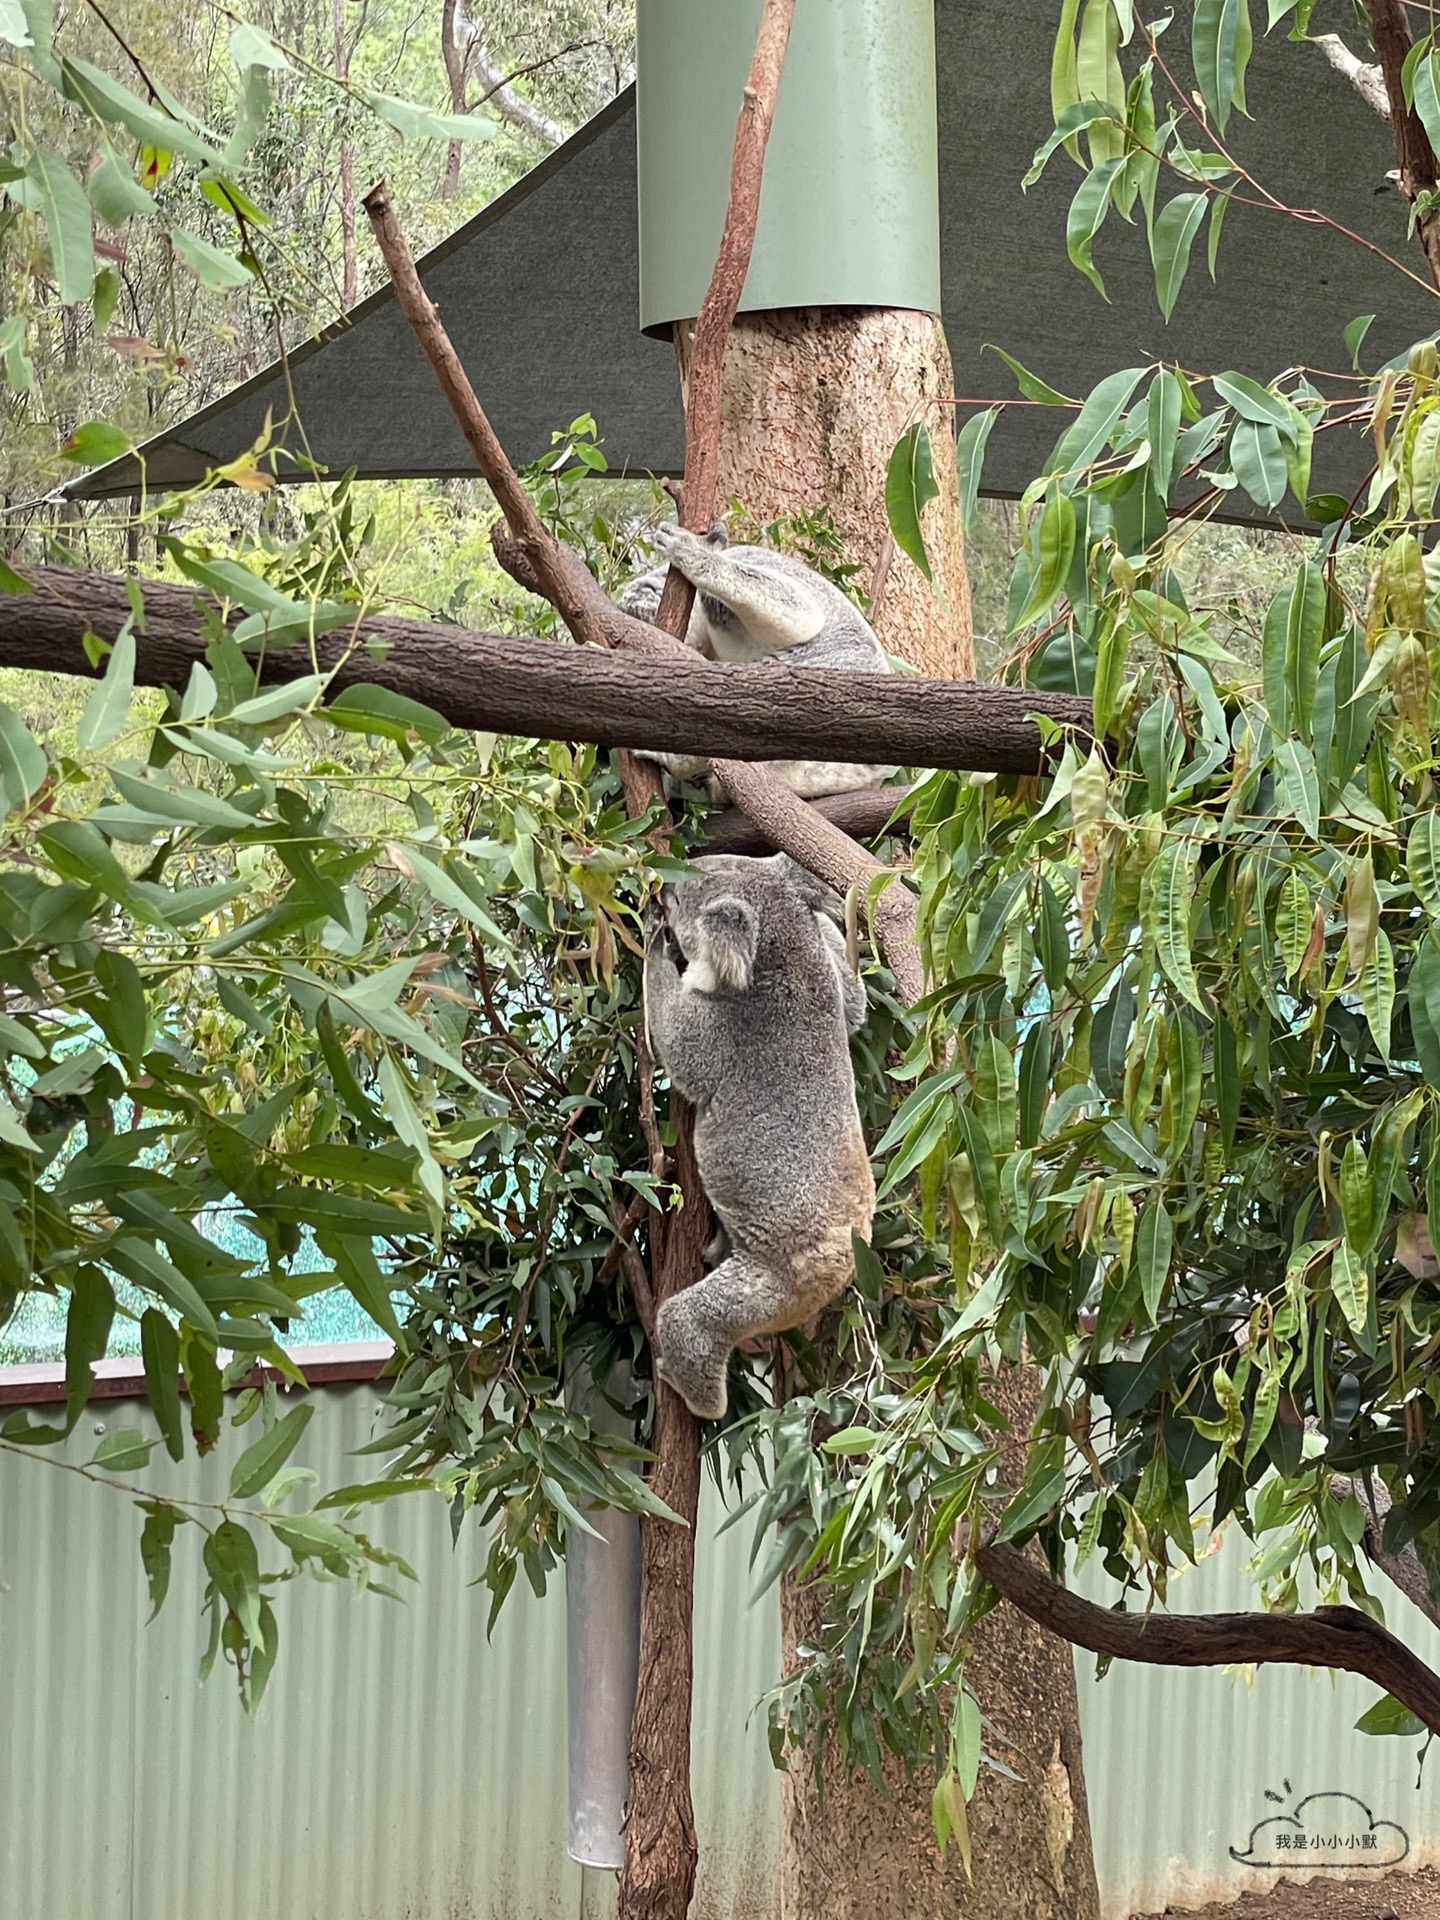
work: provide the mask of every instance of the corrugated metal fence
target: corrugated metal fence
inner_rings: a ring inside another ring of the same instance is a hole
[[[453,1550],[441,1503],[409,1499],[372,1511],[372,1532],[410,1558],[422,1578],[405,1605],[299,1579],[280,1596],[281,1666],[257,1718],[244,1718],[227,1672],[196,1682],[201,1643],[199,1544],[177,1536],[173,1592],[150,1625],[136,1543],[141,1517],[123,1497],[37,1460],[0,1456],[0,1920],[489,1920],[581,1920],[581,1872],[562,1856],[565,1788],[563,1592],[513,1594],[488,1645],[480,1536],[467,1531]],[[1115,1667],[1098,1687],[1081,1665],[1088,1784],[1108,1916],[1270,1885],[1277,1872],[1236,1863],[1256,1824],[1320,1793],[1287,1834],[1306,1831],[1306,1853],[1286,1849],[1294,1874],[1375,1866],[1405,1846],[1407,1867],[1440,1859],[1440,1790],[1433,1767],[1417,1787],[1414,1743],[1366,1739],[1350,1730],[1375,1693],[1362,1681],[1271,1669],[1254,1678]],[[702,1861],[695,1920],[773,1920],[780,1801],[758,1702],[779,1668],[774,1598],[752,1605],[746,1525],[714,1539],[720,1508],[707,1486],[697,1585],[697,1701],[694,1772]],[[328,1388],[299,1457],[331,1485],[356,1476],[345,1455],[371,1436],[377,1402],[373,1387]],[[1230,1607],[1251,1604],[1239,1551],[1228,1549],[1176,1584],[1177,1604]],[[234,1436],[213,1460],[153,1469],[156,1487],[207,1499],[224,1491]],[[86,1417],[67,1457],[88,1459],[99,1426],[149,1426],[145,1409],[110,1403]],[[1398,1600],[1390,1621],[1425,1657],[1440,1661],[1440,1637]]]

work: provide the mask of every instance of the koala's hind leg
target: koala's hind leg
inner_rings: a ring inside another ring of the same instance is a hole
[[[700,1281],[663,1303],[656,1319],[656,1370],[684,1398],[691,1411],[701,1418],[720,1419],[726,1411],[728,1358],[733,1348],[749,1335],[785,1325],[794,1300],[795,1284],[745,1252],[735,1251]]]

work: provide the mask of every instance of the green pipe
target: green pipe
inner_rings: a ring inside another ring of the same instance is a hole
[[[759,225],[741,311],[843,305],[906,307],[939,313],[940,296],[934,0],[798,0],[766,162]],[[723,225],[736,124],[763,0],[638,0],[638,127],[641,327],[655,333],[695,316],[707,287]]]

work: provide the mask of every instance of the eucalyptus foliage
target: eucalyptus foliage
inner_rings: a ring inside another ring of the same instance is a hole
[[[940,773],[922,783],[913,815],[928,993],[913,1048],[892,1077],[906,1095],[877,1146],[885,1196],[912,1190],[934,1277],[899,1325],[873,1313],[870,1365],[840,1368],[770,1418],[777,1472],[755,1505],[780,1531],[775,1563],[814,1570],[835,1588],[825,1643],[777,1702],[776,1730],[797,1737],[833,1713],[844,1753],[880,1772],[882,1739],[907,1763],[937,1752],[936,1829],[965,1841],[964,1808],[986,1740],[963,1677],[968,1631],[990,1602],[970,1555],[980,1537],[1042,1542],[1057,1578],[1096,1555],[1118,1586],[1117,1603],[1146,1607],[1223,1526],[1246,1532],[1267,1604],[1288,1611],[1313,1592],[1382,1613],[1361,1548],[1369,1475],[1390,1494],[1385,1548],[1415,1547],[1440,1600],[1440,1274],[1429,1226],[1440,1214],[1440,827],[1435,783],[1440,560],[1432,544],[1440,438],[1440,363],[1428,340],[1368,380],[1129,367],[1076,403],[1011,361],[1026,398],[1070,413],[1043,470],[1022,501],[1008,623],[1020,681],[1094,696],[1096,740],[1052,737],[1052,768],[1042,780]],[[1056,127],[1031,176],[1068,148],[1084,172],[1069,225],[1072,258],[1098,284],[1090,243],[1108,211],[1141,208],[1167,315],[1207,204],[1213,243],[1235,175],[1209,141],[1244,100],[1246,4],[1188,9],[1205,112],[1156,112],[1158,34],[1111,0],[1066,3],[1055,57]],[[1235,604],[1188,601],[1180,576],[1196,528],[1245,499],[1313,530],[1293,539],[1290,572],[1256,627]],[[1323,432],[1368,433],[1376,465],[1355,500],[1310,492],[1311,453]],[[897,540],[917,515],[924,450],[903,443],[890,470]],[[961,498],[972,510],[993,409],[961,430]],[[1414,1718],[1384,1702],[1361,1722],[1364,1732],[1415,1733]],[[1163,169],[1192,178],[1196,189],[1156,210]],[[1425,42],[1408,68],[1417,95],[1434,56]],[[1132,36],[1142,62],[1126,83],[1118,51]]]

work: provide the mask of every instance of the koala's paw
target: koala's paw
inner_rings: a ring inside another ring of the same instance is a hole
[[[663,523],[655,529],[653,538],[655,545],[669,563],[684,571],[687,563],[706,559],[714,551],[703,537],[674,523]]]
[[[689,1409],[698,1419],[719,1420],[724,1417],[728,1404],[727,1381],[722,1377],[717,1388],[713,1380],[697,1377],[682,1363],[673,1359],[669,1362],[658,1354],[653,1362],[656,1375],[681,1396]]]

